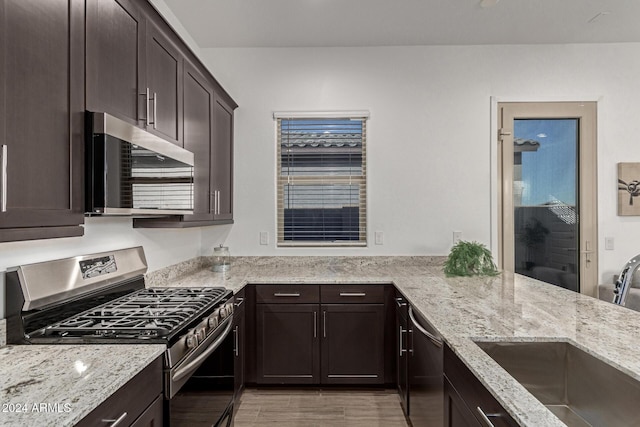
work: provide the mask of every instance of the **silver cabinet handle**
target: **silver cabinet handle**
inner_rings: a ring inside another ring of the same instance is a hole
[[[111,423],[109,427],[117,427],[127,416],[128,415],[127,412],[124,412],[121,416],[116,419],[102,419],[101,421],[105,423]]]
[[[145,118],[146,126],[148,126],[151,124],[150,117],[150,90],[147,86],[146,91],[146,102],[145,100],[146,106],[146,114]]]
[[[298,292],[294,293],[273,293],[274,297],[300,297],[300,293]]]
[[[216,212],[216,193],[209,193],[209,212],[210,210],[212,214],[215,214]]]
[[[240,307],[243,303],[244,302],[244,298],[240,297],[237,297],[236,299],[237,303],[236,301],[234,304],[236,308]]]
[[[403,298],[395,298],[396,304],[399,306],[397,307],[402,307],[407,305],[406,302],[403,302]]]
[[[313,313],[314,325],[313,327],[314,331],[314,338],[317,338],[317,313],[315,310]]]
[[[217,198],[217,207],[216,214],[219,215],[220,213],[221,208],[220,197],[220,191],[218,190],[216,190]]]
[[[1,145],[0,148],[0,212],[7,212],[7,165],[8,161],[7,154],[7,145]]]
[[[155,91],[153,94],[153,128],[157,130],[157,94]]]
[[[414,327],[416,328],[424,335],[435,345],[438,347],[442,347],[443,343],[441,339],[432,334],[422,327],[417,321],[414,316],[412,307],[409,305],[409,317]]]
[[[234,344],[235,348],[234,353],[235,351],[235,356],[238,357],[239,355],[239,326],[236,326],[234,330]]]
[[[323,337],[326,338],[326,311],[323,311]]]
[[[482,420],[483,420],[487,427],[495,427],[494,425],[489,418],[496,418],[500,417],[500,413],[495,413],[485,414],[485,413],[479,405],[476,409],[479,414]]]
[[[401,357],[407,350],[403,348],[403,340],[402,338],[403,334],[407,332],[407,330],[402,328],[402,326],[400,326],[399,329],[399,356]]]
[[[339,295],[341,297],[365,297],[367,293],[363,292],[340,292]]]

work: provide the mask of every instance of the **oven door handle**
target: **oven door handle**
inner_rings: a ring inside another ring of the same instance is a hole
[[[233,316],[228,316],[228,324],[226,328],[222,334],[202,353],[184,366],[179,369],[172,375],[171,380],[174,382],[178,381],[199,367],[201,363],[215,351],[219,347],[222,342],[229,334],[232,328],[233,324]]]

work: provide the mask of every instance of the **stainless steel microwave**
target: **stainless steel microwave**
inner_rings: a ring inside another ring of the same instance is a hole
[[[178,146],[106,113],[87,112],[86,122],[87,130],[87,138],[85,150],[86,177],[85,188],[85,214],[90,215],[174,215],[192,214],[194,205],[194,154]]]

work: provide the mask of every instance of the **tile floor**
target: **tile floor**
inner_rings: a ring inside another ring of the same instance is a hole
[[[247,389],[243,392],[235,421],[235,427],[273,426],[292,427],[407,427],[396,390],[356,390],[334,389],[325,390],[313,389]]]

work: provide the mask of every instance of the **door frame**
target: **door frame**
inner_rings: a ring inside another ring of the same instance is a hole
[[[593,177],[591,183],[596,190],[596,194],[590,197],[590,212],[584,214],[592,216],[593,229],[589,230],[590,238],[589,248],[584,247],[584,239],[581,235],[580,242],[580,257],[584,256],[582,252],[588,250],[593,252],[592,260],[589,265],[589,269],[594,268],[596,272],[590,273],[591,280],[581,282],[580,287],[580,293],[596,297],[597,293],[599,258],[598,247],[598,238],[597,219],[598,215],[597,194],[598,183],[597,154],[597,142],[599,135],[597,108],[598,103],[602,100],[600,96],[578,96],[574,97],[526,99],[509,97],[498,97],[492,96],[490,106],[490,157],[491,169],[490,173],[491,181],[491,218],[490,247],[499,268],[504,268],[503,259],[504,250],[502,246],[503,215],[502,196],[503,183],[501,174],[502,168],[502,149],[500,131],[501,113],[498,108],[498,103],[554,103],[565,102],[578,103],[582,102],[595,104],[595,118],[592,130],[594,146],[590,156],[585,158],[582,150],[580,162],[584,164],[589,163],[593,169]],[[587,277],[584,270],[586,263],[580,262],[580,277]],[[582,184],[579,198],[583,199],[588,186]]]

